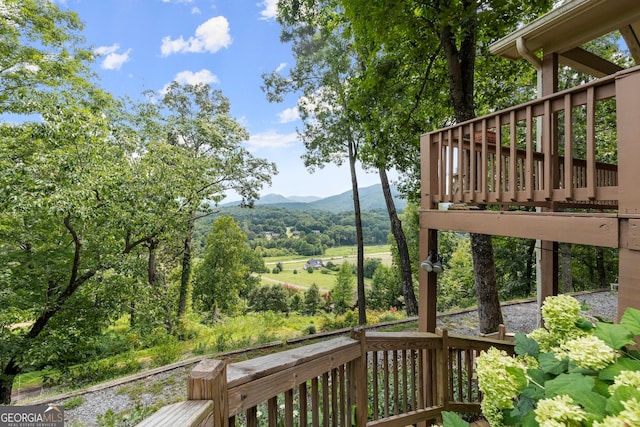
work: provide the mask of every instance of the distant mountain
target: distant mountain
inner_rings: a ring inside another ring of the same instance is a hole
[[[286,198],[290,201],[292,201],[302,203],[308,203],[317,201],[322,199],[322,197],[314,196],[290,196]]]
[[[352,191],[348,191],[340,194],[324,198],[319,198],[316,196],[301,196],[287,197],[276,194],[269,194],[262,197],[254,203],[257,205],[267,205],[294,210],[316,210],[332,212],[336,212],[353,211],[353,202]],[[381,184],[360,188],[359,191],[360,204],[363,211],[372,210],[386,210],[386,205],[383,194]],[[406,205],[406,200],[401,198],[399,193],[396,187],[392,186],[392,194],[398,211],[402,211]],[[224,203],[222,206],[237,206],[239,202]]]

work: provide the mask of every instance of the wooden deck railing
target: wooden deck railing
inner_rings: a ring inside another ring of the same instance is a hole
[[[454,335],[413,332],[387,333],[357,330],[349,337],[342,337],[241,362],[228,364],[220,360],[205,360],[195,367],[188,380],[187,401],[162,408],[138,426],[287,426],[405,426],[413,423],[436,419],[444,409],[468,412],[480,412],[480,395],[474,375],[474,362],[479,352],[493,346],[513,352],[513,344],[493,339]]]
[[[434,206],[438,203],[456,203],[546,206],[553,205],[617,209],[618,195],[617,165],[598,161],[602,153],[616,153],[616,74],[565,91],[423,135],[421,139],[422,158],[421,162],[429,202]],[[617,163],[614,155],[611,162]]]

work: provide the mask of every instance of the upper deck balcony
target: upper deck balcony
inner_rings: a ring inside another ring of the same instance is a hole
[[[434,208],[440,203],[456,203],[510,206],[532,206],[552,208],[572,208],[617,210],[619,196],[617,155],[616,98],[616,82],[618,75],[612,75],[584,85],[424,135],[422,139],[422,166],[426,203]],[[640,73],[640,68],[625,73]]]
[[[444,230],[535,239],[541,242],[538,296],[542,299],[558,292],[558,242],[615,248],[619,249],[618,282],[619,297],[618,310],[619,315],[628,307],[640,308],[640,173],[640,67],[626,69],[586,50],[583,44],[617,30],[623,37],[636,64],[640,64],[640,3],[636,0],[571,0],[496,42],[490,48],[493,53],[513,60],[524,59],[531,63],[538,73],[540,98],[517,106],[425,134],[421,138],[421,258],[437,248],[437,230]],[[427,310],[421,310],[421,330],[433,331],[437,285],[435,276],[420,273],[421,301],[426,301]],[[557,92],[558,70],[561,64],[593,76],[596,80],[561,92]]]

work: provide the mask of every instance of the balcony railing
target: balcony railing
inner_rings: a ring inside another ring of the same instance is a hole
[[[569,90],[561,92],[511,108],[423,135],[421,140],[423,181],[431,207],[441,203],[453,203],[571,207],[616,209],[618,205],[616,102],[616,76],[612,75]]]
[[[138,426],[281,426],[403,426],[437,418],[443,410],[479,413],[481,397],[475,377],[475,359],[481,351],[494,346],[513,353],[513,344],[499,340],[455,335],[414,332],[388,333],[359,330],[353,332],[351,337],[342,337],[245,361],[228,364],[220,360],[207,360],[196,366],[188,380],[188,400],[162,408]]]

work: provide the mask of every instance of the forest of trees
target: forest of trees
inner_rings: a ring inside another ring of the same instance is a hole
[[[14,378],[25,371],[71,365],[86,355],[101,354],[100,336],[119,319],[125,318],[137,336],[148,337],[159,331],[179,338],[186,314],[195,312],[201,322],[215,322],[219,315],[261,308],[257,273],[264,270],[263,256],[273,254],[318,255],[330,246],[357,246],[357,266],[339,265],[332,304],[340,312],[350,310],[355,286],[359,323],[366,322],[366,306],[403,306],[408,314],[417,314],[416,285],[418,246],[417,201],[419,193],[418,134],[499,106],[514,104],[533,97],[534,72],[524,64],[506,62],[487,54],[488,42],[551,8],[550,1],[388,2],[355,0],[280,0],[278,21],[282,26],[282,41],[291,44],[296,62],[290,75],[265,74],[263,90],[271,101],[279,101],[286,93],[297,93],[303,125],[298,134],[307,151],[302,160],[310,169],[347,161],[351,168],[354,208],[350,213],[284,212],[267,208],[224,210],[214,207],[233,189],[249,207],[277,171],[275,165],[252,155],[242,145],[249,133],[230,113],[229,99],[208,85],[170,85],[164,94],[148,93],[148,102],[115,99],[94,81],[90,68],[95,55],[82,40],[82,24],[75,13],[63,11],[54,2],[35,0],[4,0],[2,10],[0,60],[0,240],[0,403],[10,403]],[[496,239],[474,236],[442,234],[439,250],[448,266],[440,284],[443,307],[482,301],[473,272],[496,271],[495,299],[531,295],[532,263],[530,242]],[[564,247],[565,258],[575,260],[565,272],[566,291],[587,288],[615,280],[616,253],[598,248]],[[356,162],[379,172],[388,210],[363,213],[358,202]],[[390,242],[394,258],[393,268],[379,266],[372,272],[373,286],[365,293],[364,244]],[[401,172],[401,190],[414,205],[400,214],[394,206],[386,171],[393,168]],[[473,242],[490,246],[480,270],[471,268]],[[317,310],[321,303],[311,289],[295,303],[298,310]],[[265,239],[263,232],[300,232],[300,238]],[[616,40],[608,39],[593,47],[616,55]],[[275,287],[273,301],[279,301],[283,293]]]
[[[228,207],[220,208],[216,214],[199,222],[196,228],[196,239],[200,240],[202,247],[211,222],[219,215],[228,215],[233,217],[247,237],[252,248],[258,248],[262,256],[300,255],[307,256],[323,255],[326,248],[338,246],[356,246],[356,233],[352,210],[338,213],[315,210],[303,211],[297,209],[293,210],[265,205],[258,205],[251,209]],[[390,230],[388,217],[386,211],[370,210],[363,214],[363,225],[367,230],[363,240],[366,245],[380,245],[387,244]],[[291,238],[295,231],[295,238]]]

